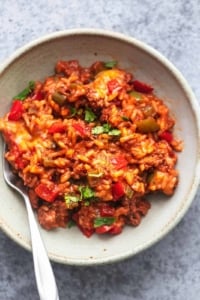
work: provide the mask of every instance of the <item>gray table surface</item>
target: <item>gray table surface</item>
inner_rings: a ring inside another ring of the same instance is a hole
[[[107,29],[117,31],[137,38],[151,45],[167,57],[184,75],[198,98],[200,98],[200,0],[194,0],[112,0],[79,0],[40,0],[36,1],[14,0],[0,0],[0,61],[4,60],[16,49],[28,42],[44,34],[64,29],[86,27]],[[136,300],[200,300],[200,189],[188,212],[178,226],[161,241],[146,251],[128,260],[110,265],[95,267],[75,267],[53,263],[61,300],[67,299],[71,300],[75,299]],[[0,231],[0,300],[24,300],[39,299],[36,288],[31,254],[16,244]]]

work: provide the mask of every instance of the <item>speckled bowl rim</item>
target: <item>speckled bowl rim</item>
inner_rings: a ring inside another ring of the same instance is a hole
[[[38,46],[49,41],[58,39],[67,36],[87,35],[96,36],[103,36],[121,41],[134,46],[143,51],[155,59],[169,71],[170,71],[179,83],[182,89],[187,96],[194,114],[195,119],[198,132],[198,142],[199,146],[198,159],[195,170],[194,181],[186,199],[183,204],[170,220],[168,224],[154,235],[148,241],[141,244],[133,249],[129,249],[122,254],[118,254],[102,258],[98,258],[97,260],[87,260],[73,259],[70,261],[64,257],[48,252],[49,258],[53,261],[64,264],[84,266],[106,264],[124,260],[150,247],[159,241],[175,227],[183,217],[189,208],[196,194],[200,181],[200,108],[195,96],[186,80],[178,69],[166,58],[159,52],[152,47],[137,39],[118,32],[102,29],[90,28],[78,29],[72,29],[54,32],[38,38],[21,47],[17,50],[7,59],[0,65],[0,77],[4,73],[9,66],[21,56],[25,53]],[[12,228],[1,219],[0,220],[0,228],[13,240],[27,250],[31,251],[31,246],[27,240],[19,238],[19,235],[13,232]]]

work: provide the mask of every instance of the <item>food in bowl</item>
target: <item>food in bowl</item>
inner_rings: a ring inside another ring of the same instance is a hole
[[[29,197],[33,208],[37,211],[39,223],[47,230],[77,224],[81,231],[88,237],[94,233],[101,234],[107,233],[114,234],[120,234],[125,225],[136,226],[140,224],[142,217],[146,215],[151,206],[146,196],[151,193],[159,191],[169,196],[173,194],[178,183],[178,172],[175,168],[177,160],[176,151],[182,151],[182,142],[176,139],[173,134],[175,121],[171,116],[168,108],[164,102],[155,95],[153,87],[136,79],[131,73],[121,69],[116,61],[103,62],[98,60],[88,67],[84,67],[76,60],[65,61],[59,60],[55,67],[55,74],[48,77],[43,81],[31,81],[25,89],[14,97],[10,110],[0,121],[0,127],[8,147],[6,157],[15,172],[21,177],[29,192]]]

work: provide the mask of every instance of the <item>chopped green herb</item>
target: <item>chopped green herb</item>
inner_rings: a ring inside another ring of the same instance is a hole
[[[120,117],[125,121],[130,121],[130,118],[129,118],[125,116]]]
[[[85,206],[89,206],[90,205],[90,201],[85,201],[84,204]]]
[[[106,68],[112,68],[116,66],[117,65],[117,61],[107,61],[109,62],[105,62],[104,65]]]
[[[97,134],[108,133],[108,135],[115,136],[119,136],[121,134],[120,130],[113,128],[112,128],[110,124],[106,123],[101,126],[97,126],[93,128],[92,129],[92,134],[99,135]]]
[[[77,109],[75,107],[71,107],[69,108],[70,110],[70,117],[74,117],[77,113]]]
[[[33,91],[35,86],[35,82],[34,81],[30,81],[28,84],[28,87],[27,87],[14,97],[13,98],[13,99],[24,100],[26,99],[29,94]]]
[[[97,117],[96,116],[90,108],[86,108],[85,113],[85,121],[88,122],[93,122]]]
[[[95,228],[105,225],[112,225],[114,223],[115,219],[114,217],[98,217],[94,219],[94,226]]]
[[[108,135],[113,136],[119,136],[121,133],[122,132],[118,129],[113,129],[109,131]]]
[[[64,198],[66,202],[77,202],[81,199],[79,197],[71,195],[65,195]]]
[[[76,203],[80,201],[80,198],[78,196],[65,194],[64,197],[64,199],[67,205],[68,204],[69,206],[69,204]]]
[[[97,126],[93,128],[92,129],[92,134],[96,135],[104,133],[104,129],[103,126]]]
[[[86,186],[81,186],[80,185],[79,190],[81,194],[81,199],[89,199],[93,197],[94,197],[95,193],[94,192],[90,187]]]
[[[106,123],[104,124],[103,125],[104,133],[108,133],[111,129],[111,125],[107,123]]]

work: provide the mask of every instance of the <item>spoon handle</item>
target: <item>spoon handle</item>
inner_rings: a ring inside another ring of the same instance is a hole
[[[59,300],[59,298],[55,279],[51,265],[45,248],[38,228],[33,212],[29,199],[27,195],[24,195],[23,194],[27,210],[30,227],[31,238],[33,258],[36,282],[40,299],[41,300]]]

